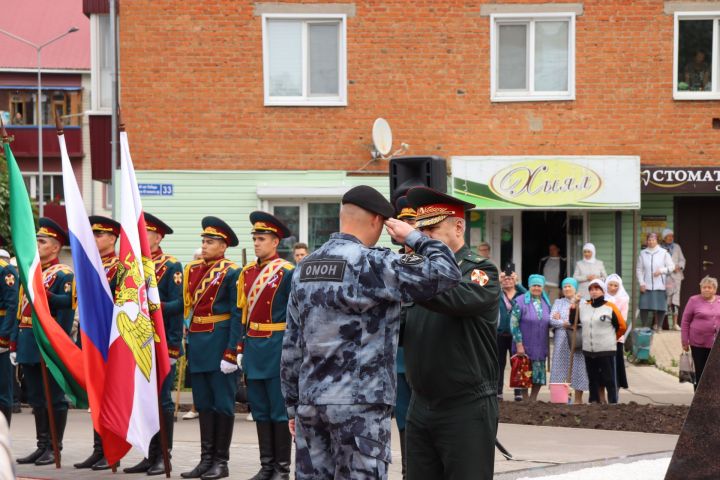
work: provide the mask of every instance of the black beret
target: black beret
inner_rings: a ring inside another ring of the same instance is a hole
[[[175,233],[174,232],[173,229],[164,222],[155,216],[149,213],[144,212],[144,216],[146,224],[146,229],[150,231],[154,231],[158,233],[163,236]]]
[[[395,215],[395,210],[390,202],[379,192],[370,186],[360,185],[353,188],[346,192],[342,199],[342,204],[353,204],[372,213],[378,214],[385,218],[391,218]]]

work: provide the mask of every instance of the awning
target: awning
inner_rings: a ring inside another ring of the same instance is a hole
[[[632,210],[640,208],[640,157],[635,156],[452,156],[452,175],[453,195],[477,205],[479,209],[592,210]]]

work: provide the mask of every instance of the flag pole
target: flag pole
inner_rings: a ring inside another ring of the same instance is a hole
[[[55,465],[57,469],[61,469],[61,460],[58,445],[54,411],[52,407],[52,402],[50,394],[50,386],[48,376],[46,363],[42,354],[40,358],[41,362],[41,368],[46,400],[52,445],[55,458]]]

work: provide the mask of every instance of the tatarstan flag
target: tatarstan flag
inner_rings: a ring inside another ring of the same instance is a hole
[[[85,390],[85,380],[83,370],[82,352],[51,315],[43,279],[40,258],[37,248],[35,224],[29,197],[19,168],[7,141],[7,136],[3,126],[2,130],[5,155],[8,167],[10,198],[10,215],[12,238],[16,254],[18,268],[22,285],[32,307],[33,317],[33,332],[43,358],[50,373],[75,406],[79,408],[88,408],[88,399]]]

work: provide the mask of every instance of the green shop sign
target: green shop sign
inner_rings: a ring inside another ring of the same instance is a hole
[[[640,158],[636,156],[460,156],[452,158],[453,195],[475,204],[482,209],[636,209],[640,209]]]

